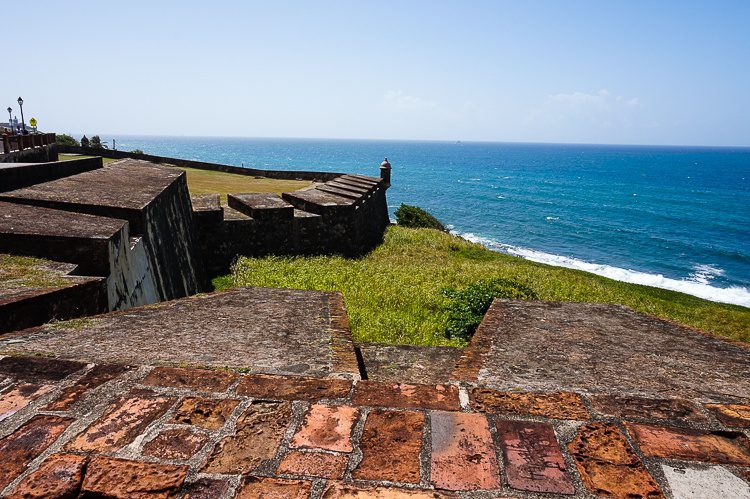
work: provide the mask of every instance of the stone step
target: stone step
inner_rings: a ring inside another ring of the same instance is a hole
[[[351,182],[344,180],[334,180],[326,183],[326,185],[335,187],[349,191],[362,194],[367,194],[373,191],[374,189],[370,187],[365,187],[364,185]]]
[[[293,218],[294,214],[294,206],[277,195],[270,193],[241,193],[237,194],[228,194],[228,202],[229,206],[257,220],[265,220],[269,221],[278,220],[288,220]]]
[[[315,188],[319,190],[328,193],[344,197],[355,200],[358,200],[362,198],[364,194],[352,192],[329,184],[323,184]]]

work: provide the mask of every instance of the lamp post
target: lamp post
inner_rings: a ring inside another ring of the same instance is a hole
[[[9,120],[8,125],[11,130],[13,129],[12,120],[12,108],[8,106],[7,110],[9,114]]]
[[[22,118],[22,129],[24,134],[26,133],[25,122],[24,118],[22,104],[23,106],[23,100],[20,96],[17,101],[19,105]]]

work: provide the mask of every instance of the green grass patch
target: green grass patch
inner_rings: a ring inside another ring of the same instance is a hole
[[[260,193],[280,193],[298,190],[310,186],[312,182],[306,181],[273,179],[208,170],[188,168],[180,168],[187,172],[188,188],[191,194],[203,194],[220,193],[222,204],[227,202],[227,193],[245,193],[249,192]]]
[[[91,158],[96,156],[91,156],[72,154],[58,154],[58,161],[65,161],[79,159]],[[114,161],[117,161],[117,159],[103,157],[102,160],[105,165]]]
[[[741,341],[750,342],[750,308],[712,302],[681,293],[650,287],[620,282],[585,272],[542,264],[495,252],[451,235],[430,229],[410,229],[396,226],[388,229],[384,243],[362,259],[345,259],[340,257],[240,258],[235,264],[232,274],[215,279],[214,284],[219,290],[234,286],[258,286],[341,291],[344,296],[355,340],[422,345],[465,345],[465,339],[448,336],[451,300],[441,292],[446,288],[461,290],[470,285],[494,279],[505,279],[523,286],[543,300],[612,303],[624,304],[634,309]]]
[[[67,282],[60,274],[50,269],[46,260],[30,257],[0,254],[0,290],[5,289],[30,288],[40,288],[55,287],[65,285]]]

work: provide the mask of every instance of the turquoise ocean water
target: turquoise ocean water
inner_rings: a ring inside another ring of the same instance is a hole
[[[540,262],[585,270],[619,280],[667,288],[714,300],[750,307],[750,148],[713,148],[438,142],[115,136],[119,150],[141,149],[148,153],[249,167],[280,169],[308,169],[378,175],[380,163],[386,155],[393,166],[393,185],[388,194],[391,213],[402,203],[419,205],[438,216],[457,234],[495,249]]]

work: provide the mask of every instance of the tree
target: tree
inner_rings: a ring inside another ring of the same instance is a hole
[[[78,146],[80,145],[78,141],[72,137],[66,134],[56,134],[56,142],[58,145],[69,146]]]
[[[90,141],[85,135],[81,138],[80,143],[80,145],[83,147],[90,147]]]
[[[104,142],[103,143],[98,135],[93,135],[90,141],[90,147],[95,148],[101,149],[105,149],[107,148],[106,143],[106,141]]]

